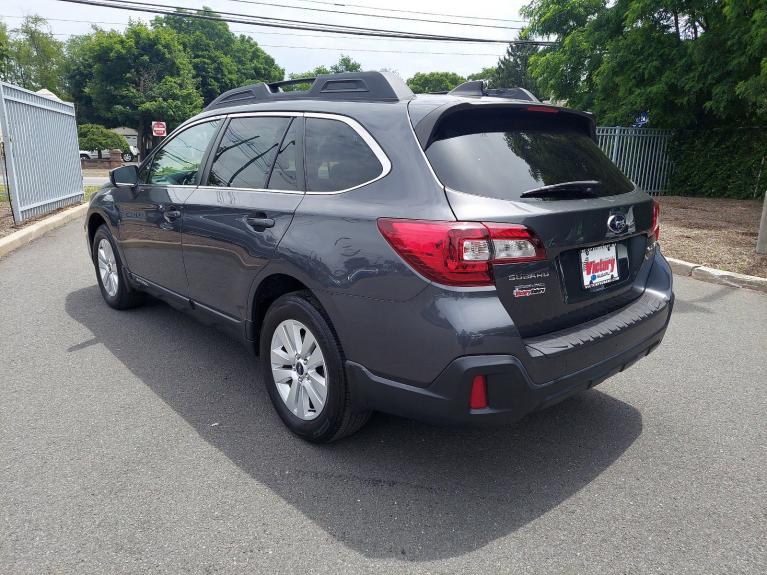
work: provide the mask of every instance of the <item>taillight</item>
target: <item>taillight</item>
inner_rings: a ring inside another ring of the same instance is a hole
[[[382,234],[399,255],[421,274],[436,282],[453,286],[480,286],[493,284],[491,269],[492,263],[515,263],[545,259],[545,251],[541,242],[529,229],[519,225],[492,223],[383,219],[378,219],[378,227]]]
[[[653,200],[653,207],[652,230],[651,234],[654,236],[655,241],[659,240],[660,228],[660,204],[655,200]]]
[[[470,395],[470,409],[484,409],[488,407],[487,394],[487,385],[485,375],[478,375],[473,377]]]

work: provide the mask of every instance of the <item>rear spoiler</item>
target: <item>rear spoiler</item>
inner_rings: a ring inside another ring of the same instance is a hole
[[[537,102],[505,102],[476,100],[470,101],[448,102],[434,109],[417,122],[413,127],[417,139],[422,149],[426,150],[433,141],[438,125],[450,116],[458,112],[469,110],[478,110],[500,109],[526,111],[533,113],[553,113],[566,114],[572,118],[580,119],[584,129],[592,139],[596,140],[596,120],[594,115],[590,113]]]

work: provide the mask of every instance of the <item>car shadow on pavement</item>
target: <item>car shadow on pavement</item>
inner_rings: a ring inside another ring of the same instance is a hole
[[[66,299],[66,312],[93,334],[69,350],[71,354],[95,343],[103,345],[128,369],[196,430],[200,437],[219,450],[258,483],[264,485],[348,547],[369,557],[424,561],[463,555],[507,535],[563,503],[605,471],[637,438],[642,430],[641,414],[631,406],[594,389],[508,427],[458,429],[432,426],[378,414],[357,434],[330,446],[317,446],[303,442],[286,430],[274,411],[259,376],[258,362],[243,345],[158,302],[124,313],[106,307],[95,285],[69,294]]]

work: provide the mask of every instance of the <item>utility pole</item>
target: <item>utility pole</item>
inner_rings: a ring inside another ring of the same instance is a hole
[[[756,250],[756,254],[763,254],[767,255],[767,192],[764,199],[759,232],[757,241]]]
[[[767,254],[767,190],[763,202],[763,206],[760,225],[756,248],[756,254]],[[758,184],[765,161],[765,157],[763,157],[758,178],[757,179],[757,189],[754,191],[758,193]]]

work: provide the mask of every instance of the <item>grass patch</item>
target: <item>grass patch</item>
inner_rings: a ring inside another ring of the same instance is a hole
[[[96,185],[89,185],[84,187],[84,202],[88,202],[92,196],[102,188],[102,186]]]

